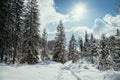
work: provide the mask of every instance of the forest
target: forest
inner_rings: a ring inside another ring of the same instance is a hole
[[[105,71],[106,70],[114,69],[115,71],[119,71],[120,69],[120,29],[118,28],[115,35],[112,35],[108,37],[103,33],[101,36],[101,39],[96,39],[93,34],[88,34],[86,29],[84,36],[86,36],[83,38],[79,35],[79,39],[75,39],[75,35],[74,34],[72,35],[68,45],[66,45],[66,39],[67,41],[64,24],[61,19],[59,23],[56,30],[57,32],[54,40],[50,41],[48,41],[47,31],[45,28],[42,32],[39,25],[43,23],[39,23],[40,15],[37,0],[29,0],[26,2],[23,0],[0,0],[0,62],[5,64],[12,65],[16,63],[19,64],[23,64],[25,63],[30,64],[34,64],[47,60],[58,62],[63,64],[69,61],[72,61],[72,63],[82,63],[82,61],[87,61],[87,62],[92,64],[97,65],[97,69]]]

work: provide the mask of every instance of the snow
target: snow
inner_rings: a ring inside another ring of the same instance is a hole
[[[35,65],[26,65],[28,64],[20,65],[16,65],[18,64],[12,65],[0,64],[0,80],[120,80],[120,72],[115,71],[111,70],[107,71],[101,71],[96,68],[96,66],[85,62],[81,63],[82,64],[76,63],[72,63],[72,61],[67,62],[64,64],[59,63],[51,61],[43,61],[45,62],[41,62]]]

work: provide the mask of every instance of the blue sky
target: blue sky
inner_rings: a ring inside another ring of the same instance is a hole
[[[108,12],[106,13],[110,12],[111,13],[115,13],[115,10],[112,9],[115,9],[115,5],[119,3],[117,2],[120,0],[54,0],[55,2],[55,6],[59,7],[57,9],[57,11],[64,14],[69,12],[69,8],[73,8],[71,7],[73,6],[77,3],[86,3],[90,8],[94,8],[96,10],[101,12],[102,11],[104,13]]]
[[[117,14],[116,8],[118,4],[119,1],[120,3],[120,0],[38,0],[40,5],[40,18],[41,28],[47,28],[48,34],[48,40],[51,40],[55,38],[56,31],[57,25],[58,25],[60,20],[62,20],[65,28],[66,34],[67,39],[69,40],[72,34],[75,34],[76,38],[80,37],[78,36],[84,37],[84,31],[87,30],[89,34],[92,33],[94,34],[96,38],[99,38],[102,33],[104,33],[108,36],[115,34],[115,31],[118,26],[120,26],[120,15]]]
[[[96,18],[102,18],[106,15],[104,14],[110,13],[108,14],[115,15],[116,13],[116,5],[117,5],[119,0],[54,0],[55,2],[55,6],[56,8],[57,6],[56,11],[63,14],[66,14],[70,12],[70,8],[71,8],[78,3],[82,3],[88,6],[88,9],[86,10],[92,10],[87,14],[85,14],[89,16],[82,21],[80,21],[80,23],[86,25],[90,27],[92,27],[93,23]]]

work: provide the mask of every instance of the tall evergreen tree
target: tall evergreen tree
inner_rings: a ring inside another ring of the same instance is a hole
[[[80,36],[78,41],[79,43],[80,54],[81,60],[83,57],[83,41],[81,37]]]
[[[110,53],[112,55],[112,59],[114,63],[114,70],[118,70],[117,71],[119,70],[120,72],[120,36],[119,29],[117,29],[117,31],[116,35],[110,37],[109,42],[111,42],[111,46],[110,44],[111,49],[109,50],[111,50]]]
[[[37,0],[28,0],[28,2],[26,8],[26,12],[27,10],[25,17],[25,25],[24,29],[23,38],[24,39],[23,42],[23,57],[20,62],[23,63],[33,64],[38,62],[38,55],[37,57],[38,53],[38,50],[39,38],[40,40],[39,35],[39,22],[38,24],[39,20],[39,14],[38,10],[39,11],[38,9]]]
[[[6,4],[6,7],[5,5],[4,10],[6,10],[6,15],[5,13],[6,18],[5,16],[5,20],[4,24],[5,22],[5,26],[7,34],[7,36],[5,33],[6,37],[7,38],[5,38],[7,42],[6,42],[5,47],[5,51],[4,55],[5,53],[4,60],[5,58],[5,63],[9,63],[13,60],[11,59],[10,60],[10,55],[11,57],[12,58],[12,53],[10,48],[12,47],[12,43],[13,41],[11,39],[11,34],[14,32],[11,31],[11,27],[14,26],[14,18],[12,17],[15,17],[11,14],[13,14],[13,6],[11,5],[15,2],[13,0],[9,1],[11,0],[7,0],[4,4]]]
[[[68,56],[69,60],[72,60],[72,62],[76,62],[79,58],[77,57],[79,56],[77,52],[77,40],[76,42],[75,38],[73,34],[69,43],[69,55]]]
[[[6,4],[7,4],[6,1],[8,0],[0,0],[0,61],[2,62],[4,58],[4,54],[6,53],[6,49],[7,37],[6,39],[8,32],[7,34],[7,30],[8,28],[6,26],[5,21],[6,23],[6,13],[7,15]]]
[[[109,46],[107,46],[108,42],[107,43],[107,39],[103,33],[102,36],[102,40],[100,42],[99,48],[100,46],[99,55],[99,63],[98,68],[101,70],[107,70],[113,68],[111,60],[109,58],[111,57],[109,49]]]
[[[23,5],[24,1],[22,0],[4,0],[4,1],[2,0],[1,3],[1,24],[4,24],[4,26],[2,26],[2,29],[4,29],[3,32],[5,29],[5,32],[1,34],[5,35],[4,36],[4,42],[3,42],[5,47],[4,50],[5,57],[4,55],[5,62],[12,61],[13,61],[14,64],[15,58],[15,57],[17,49],[17,42],[18,44],[17,39],[18,41],[17,36],[18,35],[17,32],[18,34],[17,27],[18,29],[20,25],[21,27],[21,19],[20,21]],[[14,53],[12,52],[14,49]]]
[[[86,30],[85,32],[85,41],[87,44],[88,40],[88,35]]]
[[[91,34],[91,42],[94,42],[95,40],[93,34]]]
[[[47,60],[49,59],[48,52],[47,37],[47,33],[45,28],[44,28],[42,36],[43,40],[42,38],[42,50],[41,57],[42,61]]]
[[[90,61],[93,65],[97,60],[98,54],[97,50],[98,52],[98,47],[96,46],[98,46],[94,37],[92,33],[91,35],[91,37],[90,44],[91,42],[90,47]]]
[[[120,32],[118,28],[117,30],[117,34],[115,35],[119,36],[120,34]]]
[[[87,31],[85,31],[85,36],[84,49],[84,56],[88,57],[89,55],[89,50],[90,46],[89,42],[88,35]]]
[[[13,11],[12,15],[16,15],[12,18],[15,20],[14,23],[14,27],[11,27],[13,35],[11,36],[15,37],[11,39],[13,39],[13,45],[14,49],[13,56],[13,64],[14,64],[16,60],[16,56],[21,53],[23,52],[21,52],[22,50],[22,46],[21,48],[22,44],[22,37],[23,31],[22,33],[23,30],[23,26],[24,28],[23,22],[24,21],[23,18],[24,11],[23,13],[24,9],[24,0],[13,0],[13,2],[12,7],[13,5],[12,9],[13,7],[12,13]]]
[[[65,33],[62,21],[61,20],[57,28],[57,33],[55,39],[55,44],[53,52],[54,53],[53,58],[53,60],[59,62],[64,63],[65,61],[64,57],[65,55],[65,41],[66,43]]]

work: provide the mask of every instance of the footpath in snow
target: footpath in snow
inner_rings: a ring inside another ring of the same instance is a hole
[[[68,62],[64,64],[58,63],[51,61],[44,61],[44,62],[36,64],[37,65],[12,65],[0,64],[0,80],[120,80],[120,72],[112,71],[114,70],[105,71],[101,71],[95,68],[96,67],[90,64],[84,63],[83,63],[79,65],[80,64],[75,64],[71,63],[71,61]]]

